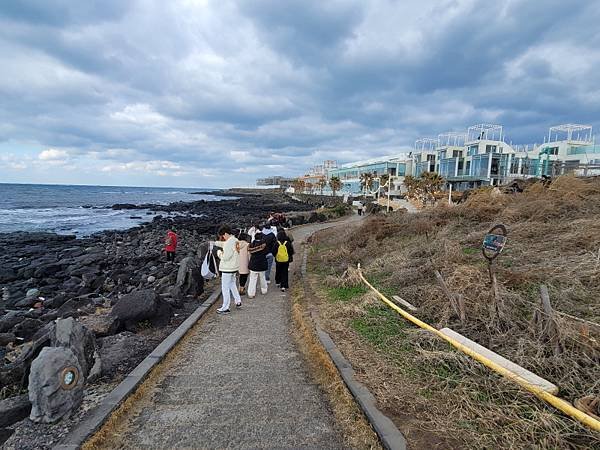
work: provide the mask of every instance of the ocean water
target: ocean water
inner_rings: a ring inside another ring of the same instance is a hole
[[[83,237],[99,231],[127,229],[152,220],[155,214],[148,214],[148,210],[111,210],[111,205],[119,203],[140,204],[167,204],[178,201],[218,200],[224,198],[210,195],[197,195],[191,194],[204,189],[95,186],[4,184],[0,182],[0,233],[16,231],[47,231],[62,234],[73,234]],[[133,216],[142,217],[142,219],[130,218]]]

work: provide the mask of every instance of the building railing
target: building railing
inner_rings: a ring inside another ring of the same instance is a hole
[[[580,146],[572,147],[566,152],[570,155],[592,154],[596,154],[600,153],[600,145],[588,145],[584,146]]]

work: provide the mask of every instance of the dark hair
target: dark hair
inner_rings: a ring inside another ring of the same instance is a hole
[[[258,230],[262,231],[266,226],[265,224],[259,224],[257,227]]]
[[[279,241],[283,241],[287,239],[287,235],[284,230],[282,230],[277,233],[277,240]]]
[[[231,236],[232,232],[231,227],[228,225],[224,224],[220,226],[217,232],[218,237],[219,236],[223,236],[225,234],[230,234]]]

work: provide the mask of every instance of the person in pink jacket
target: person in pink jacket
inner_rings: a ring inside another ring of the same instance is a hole
[[[239,292],[242,296],[246,294],[246,285],[249,274],[249,263],[250,255],[248,251],[249,242],[250,238],[248,234],[244,233],[241,233],[238,238],[239,240],[239,285],[240,287]]]

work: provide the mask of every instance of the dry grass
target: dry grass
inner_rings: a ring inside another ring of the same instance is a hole
[[[295,330],[294,334],[299,348],[304,356],[309,366],[311,375],[323,389],[327,396],[338,425],[341,430],[347,445],[351,448],[360,449],[381,449],[377,436],[363,416],[354,399],[347,389],[334,364],[316,336],[309,313],[304,309],[302,301],[305,297],[301,287],[297,286],[292,289],[291,296],[293,301],[292,308],[292,318],[295,325]]]
[[[418,316],[433,324],[450,327],[557,384],[562,397],[570,401],[591,394],[600,395],[600,330],[564,316],[557,316],[563,353],[555,357],[551,347],[531,323],[534,311],[539,308],[539,284],[548,285],[553,306],[557,310],[598,323],[600,318],[600,181],[562,177],[546,187],[536,183],[521,194],[501,194],[491,189],[484,189],[471,195],[465,203],[457,206],[432,208],[415,215],[398,213],[385,217],[373,217],[356,230],[326,230],[315,237],[311,261],[314,272],[330,286],[351,286],[354,282],[348,269],[361,262],[368,278],[385,293],[399,295],[419,307]],[[408,327],[393,344],[383,345],[367,333],[381,328],[352,329],[357,318],[369,319],[370,298],[342,304],[321,303],[327,326],[335,335],[337,341],[351,342],[347,350],[357,356],[352,362],[361,366],[373,389],[378,386],[382,364],[394,374],[394,382],[388,381],[378,400],[390,403],[392,413],[406,410],[401,402],[412,404],[418,419],[415,426],[425,430],[432,423],[459,439],[464,447],[529,448],[533,442],[539,448],[589,448],[599,444],[599,436],[494,375],[426,334]],[[486,264],[479,249],[484,235],[495,223],[503,223],[509,228],[509,239],[505,252],[494,262],[499,283],[499,311],[491,307],[495,302]],[[434,279],[433,270],[440,270],[452,292],[464,296],[467,320],[462,324]],[[419,391],[432,398],[421,403]],[[400,395],[402,402],[392,401]]]

